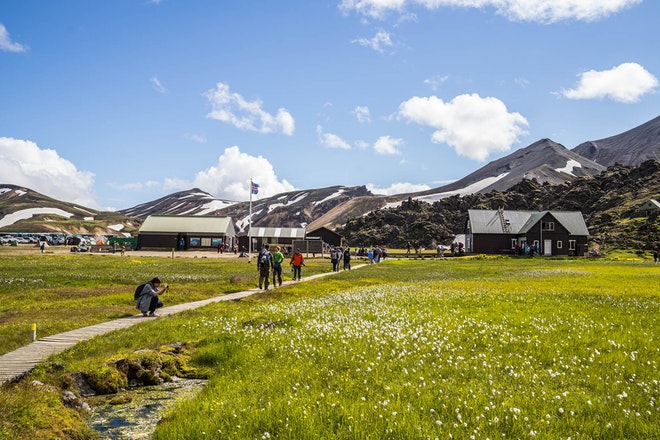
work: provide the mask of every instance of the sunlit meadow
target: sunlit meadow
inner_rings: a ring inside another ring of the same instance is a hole
[[[182,324],[187,333],[202,338],[196,361],[215,369],[207,391],[169,416],[155,438],[403,438],[464,438],[485,439],[516,438],[575,439],[598,438],[660,438],[659,384],[658,298],[652,290],[657,279],[655,268],[626,266],[582,265],[560,262],[521,264],[504,260],[485,264],[464,262],[442,269],[446,278],[433,280],[420,272],[423,282],[391,283],[303,299],[255,304],[245,307],[223,308],[207,318],[191,320]],[[415,264],[418,271],[437,272],[437,264]],[[397,271],[398,263],[372,270]],[[469,269],[482,272],[473,274],[459,275]]]
[[[159,439],[497,439],[660,439],[660,367],[658,273],[660,266],[649,262],[589,260],[524,259],[479,257],[421,261],[393,260],[270,291],[237,302],[221,303],[158,319],[87,341],[51,359],[69,372],[85,372],[138,350],[154,348],[182,341],[192,348],[191,366],[210,379],[205,390],[166,415],[152,437]],[[190,260],[170,263],[145,260],[171,272],[182,291],[208,290],[185,276],[219,278],[208,285],[218,289],[231,276],[232,266],[209,266],[210,262]],[[34,390],[17,397],[0,392],[0,428],[7,425],[6,432],[21,432],[21,423],[2,423],[3,404],[17,407],[10,414],[33,415],[37,404]],[[126,271],[133,263],[125,262],[126,267],[98,267],[100,281],[113,277],[105,271]],[[59,381],[41,367],[30,377],[56,385]],[[234,268],[252,286],[254,269]],[[330,263],[314,262],[313,271],[330,270]],[[62,438],[94,438],[85,433]],[[91,289],[94,282],[87,280],[84,289]]]

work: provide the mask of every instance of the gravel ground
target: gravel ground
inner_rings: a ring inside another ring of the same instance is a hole
[[[228,253],[221,254],[214,250],[198,250],[194,251],[174,251],[174,258],[218,258],[239,259],[238,254]],[[0,246],[0,257],[5,256],[12,256],[36,254],[41,254],[40,249],[38,245],[30,244],[21,244],[17,246]],[[124,258],[129,257],[145,257],[143,256],[172,258],[172,251],[158,251],[152,250],[144,251],[141,250],[137,251],[126,251]],[[69,254],[76,255],[76,253],[71,252],[71,246],[47,246],[45,249],[45,255],[60,254]],[[110,256],[123,258],[118,250],[115,254],[108,252],[92,252],[78,253],[77,255]],[[257,255],[253,251],[253,257]]]

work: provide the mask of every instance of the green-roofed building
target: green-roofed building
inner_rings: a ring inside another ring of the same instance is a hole
[[[231,249],[235,243],[236,235],[234,223],[230,217],[210,216],[162,215],[150,215],[145,220],[138,232],[138,249],[167,249],[190,250],[216,249],[224,245],[227,250]]]

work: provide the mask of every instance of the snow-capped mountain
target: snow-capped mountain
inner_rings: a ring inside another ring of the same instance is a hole
[[[218,199],[208,193],[194,187],[193,189],[174,193],[163,197],[156,200],[135,206],[131,208],[120,210],[118,212],[127,216],[138,218],[143,220],[150,215],[154,214],[167,215],[207,215],[212,214],[219,210],[232,205],[237,202]]]
[[[251,224],[263,226],[271,225],[314,228],[322,226],[334,228],[382,207],[397,207],[403,200],[414,199],[431,203],[454,195],[485,194],[493,190],[504,191],[526,180],[534,180],[539,183],[560,184],[585,177],[598,175],[614,163],[633,167],[648,159],[660,160],[660,116],[648,122],[618,135],[584,143],[571,150],[549,139],[542,139],[505,157],[493,161],[461,179],[448,185],[421,192],[384,196],[374,195],[364,186],[333,186],[325,188],[299,190],[268,197],[255,196],[252,205]],[[227,215],[232,217],[239,230],[244,231],[250,222],[250,203],[220,200],[205,191],[196,188],[176,193],[114,213],[116,222],[127,226],[153,214],[196,215]],[[65,202],[59,202],[25,188],[0,184],[0,225],[0,229],[17,221],[26,227],[36,228],[40,218],[42,231],[53,229],[53,216],[59,216],[62,221],[70,217],[98,221],[101,216],[109,217],[109,213],[104,213]],[[23,191],[28,197],[18,196]],[[21,217],[29,215],[30,220]]]
[[[139,228],[140,221],[115,212],[100,211],[75,204],[54,199],[24,187],[6,184],[0,184],[0,231],[17,232],[47,232],[54,233],[120,235],[125,234],[130,235]]]
[[[476,193],[485,193],[495,190],[505,190],[525,179],[531,180],[536,179],[539,183],[547,182],[553,184],[559,184],[583,176],[594,175],[604,171],[606,167],[587,159],[557,143],[549,139],[542,139],[509,155],[492,162],[456,182],[418,194],[413,198],[425,201],[431,202],[453,195],[464,195]]]

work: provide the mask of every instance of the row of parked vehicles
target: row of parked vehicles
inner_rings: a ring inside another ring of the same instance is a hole
[[[72,235],[60,233],[8,233],[0,237],[0,245],[38,244],[44,242],[51,246],[64,245],[89,246],[92,242],[94,236],[76,235]]]

